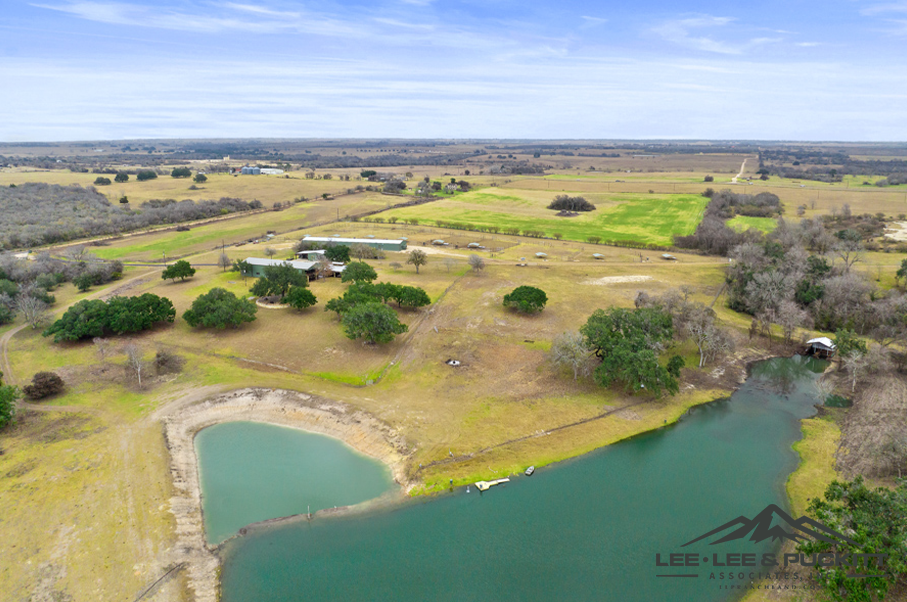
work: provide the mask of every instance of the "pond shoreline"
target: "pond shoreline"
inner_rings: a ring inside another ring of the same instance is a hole
[[[169,504],[176,521],[176,561],[184,563],[187,568],[187,586],[193,591],[195,602],[217,602],[220,598],[220,550],[226,542],[215,545],[208,543],[205,536],[198,463],[194,443],[194,436],[206,427],[225,422],[246,421],[269,423],[332,436],[360,452],[383,462],[391,469],[394,480],[402,488],[396,493],[354,506],[318,511],[313,516],[342,515],[369,511],[375,507],[398,502],[401,495],[410,493],[419,483],[407,475],[406,464],[411,450],[404,437],[371,414],[344,403],[305,393],[283,389],[243,388],[201,400],[178,404],[161,417],[165,441],[171,460],[171,475],[175,492]],[[779,355],[764,349],[749,349],[724,368],[738,370],[733,387],[726,394],[731,395],[746,379],[753,364]],[[271,519],[243,527],[239,536],[274,524],[307,520],[306,514]],[[673,421],[633,435],[629,438],[670,426]],[[709,404],[727,397],[719,396],[690,407]],[[581,453],[569,455],[550,464],[578,457]]]
[[[170,501],[170,509],[176,521],[175,561],[184,563],[187,568],[187,581],[196,602],[216,602],[219,598],[220,545],[209,544],[205,536],[198,463],[193,438],[200,430],[218,423],[238,421],[264,422],[324,434],[338,439],[358,451],[381,461],[390,467],[395,481],[406,492],[414,485],[406,479],[404,466],[410,450],[404,438],[374,416],[345,404],[317,396],[294,391],[263,388],[246,388],[215,396],[204,400],[178,406],[162,418],[165,443],[170,455],[171,475],[175,492]]]

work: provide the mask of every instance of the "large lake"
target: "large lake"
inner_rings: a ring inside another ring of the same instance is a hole
[[[799,420],[814,413],[814,383],[826,363],[797,356],[756,363],[747,382],[729,399],[695,408],[677,424],[538,471],[533,477],[516,476],[512,482],[480,494],[475,490],[419,500],[363,514],[276,525],[230,541],[225,548],[222,585],[223,602],[374,600],[652,601],[663,600],[698,602],[730,600],[742,594],[721,582],[709,580],[710,567],[700,569],[698,578],[660,578],[655,575],[674,571],[655,566],[655,555],[681,551],[680,545],[741,515],[751,518],[771,503],[789,508],[783,484],[799,462],[790,445],[801,437]],[[727,551],[769,552],[774,544],[743,541]],[[702,554],[719,551],[703,542],[681,549]],[[272,452],[263,456],[283,463]]]

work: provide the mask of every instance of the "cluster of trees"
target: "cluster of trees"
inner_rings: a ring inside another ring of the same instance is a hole
[[[127,203],[119,203],[115,206],[102,194],[90,187],[52,185],[41,183],[27,183],[11,188],[0,188],[0,206],[4,207],[0,215],[0,249],[25,248],[56,243],[93,236],[111,235],[155,225],[176,223],[261,208],[259,201],[246,202],[238,199],[223,198],[217,201],[151,201],[142,204],[138,211],[131,211]]]
[[[728,302],[731,309],[754,315],[753,332],[770,333],[771,324],[779,325],[786,340],[790,341],[796,328],[813,326],[826,331],[851,330],[862,336],[868,336],[885,348],[907,340],[907,297],[900,290],[880,291],[866,276],[851,268],[862,259],[862,246],[859,240],[829,236],[821,224],[806,220],[797,225],[781,224],[764,243],[746,243],[735,248],[731,255],[735,262],[728,269]]]
[[[113,297],[107,302],[100,300],[82,300],[73,305],[56,321],[43,332],[43,336],[53,336],[55,342],[74,341],[84,338],[97,337],[110,333],[118,335],[146,330],[161,322],[173,323],[176,313],[172,303],[169,299],[149,293],[134,297]]]
[[[317,300],[315,296],[308,288],[308,277],[288,263],[266,267],[262,277],[257,280],[250,290],[252,294],[258,297],[272,297],[291,306],[296,309],[301,310],[316,304]]]
[[[674,396],[679,390],[678,378],[684,363],[679,355],[672,356],[664,367],[658,358],[669,345],[674,335],[672,315],[662,309],[655,307],[629,309],[613,307],[607,310],[596,310],[580,329],[585,347],[600,361],[593,371],[593,379],[602,386],[607,387],[616,382],[622,383],[629,392],[645,390],[659,398],[664,391]]]
[[[711,198],[703,217],[694,234],[687,236],[674,236],[674,243],[678,248],[697,249],[706,254],[725,255],[735,246],[748,242],[759,242],[763,237],[763,233],[755,229],[750,229],[744,232],[738,232],[727,226],[725,222],[736,215],[760,217],[778,217],[781,213],[780,199],[772,193],[760,193],[756,195],[739,194],[726,190],[716,193],[712,189],[708,189],[702,194]]]
[[[378,277],[373,268],[366,263],[356,262],[346,266],[341,281],[351,283],[342,296],[330,300],[325,306],[325,311],[333,311],[337,313],[347,336],[352,339],[362,338],[369,343],[380,343],[389,342],[396,335],[407,331],[407,326],[399,321],[396,312],[385,304],[393,300],[401,308],[415,308],[429,305],[431,301],[426,292],[418,287],[388,283],[372,283]]]
[[[829,599],[842,602],[855,601],[883,600],[890,590],[907,585],[907,563],[903,551],[907,546],[907,481],[901,480],[895,487],[870,489],[860,476],[849,482],[833,481],[827,488],[823,498],[817,497],[810,502],[808,512],[824,524],[833,525],[836,530],[847,534],[853,543],[834,540],[806,540],[798,545],[798,552],[808,555],[827,554],[853,560],[853,566],[846,571],[819,563],[815,568],[818,582]],[[857,554],[887,554],[884,563],[874,562]],[[849,577],[848,573],[863,574],[866,578],[856,579]]]
[[[580,212],[593,211],[597,208],[583,197],[579,196],[557,195],[553,201],[547,207],[548,209]]]
[[[802,179],[826,182],[841,182],[843,175],[864,175],[869,174],[887,176],[887,181],[907,179],[907,161],[898,159],[888,160],[859,160],[839,151],[829,151],[798,149],[794,150],[769,150],[760,152],[760,168],[769,173],[778,175],[785,178]]]
[[[46,253],[39,253],[34,261],[19,260],[12,255],[0,255],[0,324],[11,322],[19,312],[34,329],[44,323],[50,305],[56,301],[51,293],[58,285],[70,280],[81,290],[87,290],[90,286],[118,279],[121,275],[123,267],[120,261],[102,261],[88,253],[85,247],[80,246],[65,250],[63,254],[66,260],[55,259]]]
[[[664,392],[674,396],[679,390],[678,378],[685,361],[678,355],[673,355],[665,361],[661,358],[674,343],[689,340],[696,344],[700,354],[699,368],[721,355],[731,353],[735,347],[731,334],[718,326],[714,312],[704,305],[690,299],[691,290],[685,288],[678,291],[672,290],[659,297],[653,297],[644,292],[638,293],[635,309],[615,308],[595,311],[578,332],[567,332],[554,339],[549,355],[555,365],[568,368],[573,372],[574,379],[592,373],[595,381],[604,387],[619,382],[630,392],[645,390],[658,397]]]
[[[735,345],[733,338],[729,332],[719,327],[715,312],[709,307],[699,302],[691,301],[691,290],[685,286],[677,290],[670,290],[660,296],[651,296],[644,292],[639,292],[634,302],[637,308],[655,308],[671,315],[675,339],[679,341],[691,340],[696,346],[700,356],[698,367],[701,368],[718,357],[733,352]]]
[[[418,287],[388,283],[374,283],[366,281],[351,284],[341,297],[334,298],[325,305],[325,311],[335,311],[341,319],[346,312],[358,305],[373,302],[385,304],[393,300],[401,308],[416,308],[429,305],[431,302],[429,297],[425,291]]]

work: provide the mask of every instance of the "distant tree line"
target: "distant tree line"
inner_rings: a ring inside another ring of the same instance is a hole
[[[248,202],[233,198],[199,201],[154,200],[144,203],[135,212],[125,204],[112,205],[106,197],[92,188],[52,185],[41,183],[28,183],[12,188],[0,187],[0,249],[24,248],[58,243],[85,237],[111,235],[155,225],[170,224],[262,208],[259,201]]]

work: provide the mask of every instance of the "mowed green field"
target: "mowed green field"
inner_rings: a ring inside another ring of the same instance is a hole
[[[768,233],[775,229],[777,225],[777,220],[773,218],[766,218],[743,216],[738,215],[726,222],[727,225],[735,231],[742,232],[752,228]]]
[[[648,244],[669,245],[674,235],[687,235],[692,233],[700,221],[708,199],[698,195],[686,194],[671,195],[663,194],[644,195],[624,194],[584,194],[586,198],[597,206],[596,211],[582,213],[575,217],[557,217],[555,211],[546,208],[553,198],[553,194],[543,191],[487,188],[456,197],[414,207],[401,208],[382,213],[382,217],[416,218],[425,223],[432,224],[438,220],[463,223],[483,227],[518,228],[522,231],[531,230],[543,231],[549,237],[559,234],[565,239],[583,241],[592,235],[608,241],[637,241]]]
[[[199,225],[190,225],[191,229],[185,233],[171,230],[126,236],[105,246],[92,247],[91,252],[104,259],[120,259],[134,261],[157,261],[210,250],[223,243],[228,246],[248,239],[261,237],[269,230],[281,233],[291,231],[352,214],[357,214],[386,207],[389,199],[373,192],[341,196],[329,201],[315,201],[297,204],[282,211],[271,211],[236,217]]]

